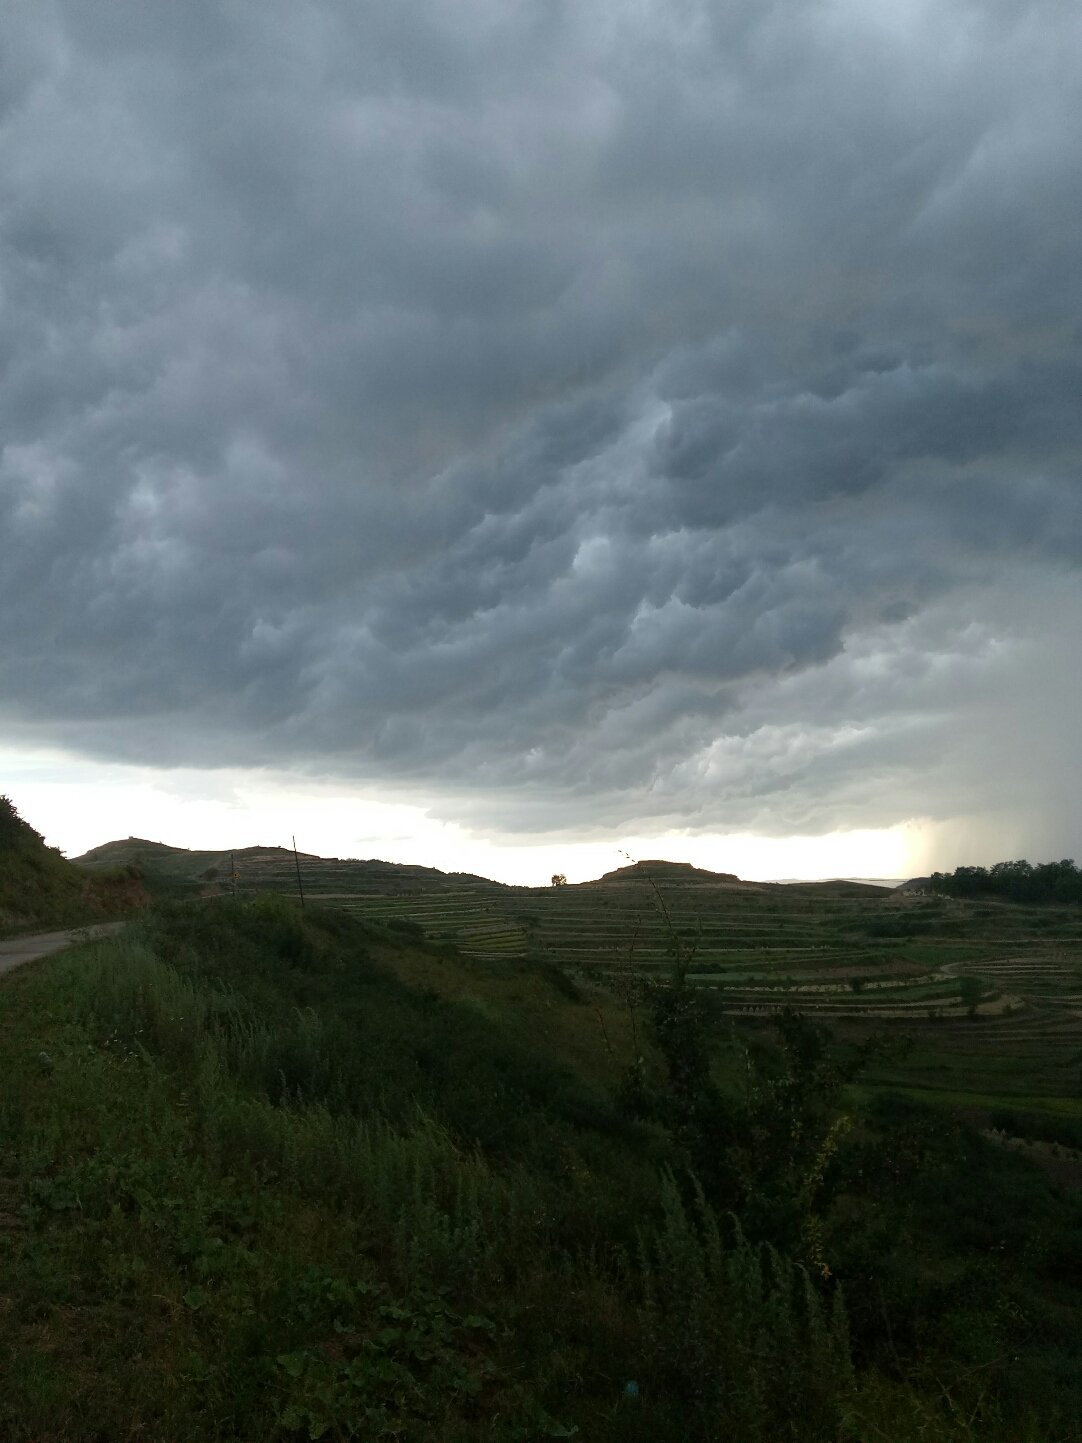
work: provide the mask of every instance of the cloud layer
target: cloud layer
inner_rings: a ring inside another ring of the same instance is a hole
[[[581,830],[638,821],[783,832],[977,813],[1001,805],[1001,775],[1024,758],[1032,812],[1042,779],[1007,705],[1020,687],[1054,688],[1077,644],[1082,552],[1082,175],[1082,16],[1056,1],[891,5],[662,3],[239,0],[234,5],[75,0],[17,8],[0,76],[2,318],[0,333],[0,704],[7,722],[89,754],[175,764],[263,763],[430,788],[485,826]],[[986,769],[972,766],[974,734],[986,738]]]

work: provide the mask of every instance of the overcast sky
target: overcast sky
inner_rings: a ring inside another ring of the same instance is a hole
[[[0,750],[7,789],[28,818],[69,850],[153,827],[164,841],[221,844],[287,839],[301,817],[308,849],[435,860],[516,857],[600,856],[623,844],[800,875],[1081,854],[1082,415],[1082,9],[1066,0],[717,0],[0,0]]]

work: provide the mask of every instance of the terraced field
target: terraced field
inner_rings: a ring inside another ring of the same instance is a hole
[[[570,973],[617,984],[664,974],[679,958],[693,983],[711,990],[734,1023],[753,1025],[786,1004],[829,1022],[844,1038],[880,1028],[913,1039],[906,1063],[881,1068],[875,1080],[978,1106],[1009,1100],[1052,1110],[1082,1111],[1082,912],[1079,908],[1007,905],[907,894],[861,883],[773,884],[743,882],[671,863],[636,864],[589,884],[534,888],[509,887],[470,875],[371,861],[348,861],[299,855],[305,897],[342,907],[392,927],[418,928],[429,940],[456,947],[464,956],[515,963],[529,956],[547,959]],[[99,849],[85,863],[115,866],[110,847],[127,847],[124,859],[162,867],[204,892],[298,892],[297,862],[289,850],[261,848],[226,854],[132,851],[154,845],[130,842]]]
[[[995,1001],[980,1005],[973,1019],[963,1009],[937,1013],[908,1029],[916,1044],[902,1066],[881,1068],[875,1079],[938,1097],[943,1101],[984,1108],[1007,1103],[1082,1116],[1082,946],[1076,939],[1064,939],[1051,951],[1043,944],[1002,956],[988,955],[964,969],[985,980]],[[941,970],[948,983],[962,968],[948,962]]]
[[[346,862],[302,856],[300,860],[301,883],[308,899],[331,904],[383,923],[407,923],[422,929],[427,939],[453,944],[468,955],[512,958],[526,954],[525,930],[499,905],[500,893],[511,890],[468,874],[456,875],[377,862]],[[296,894],[298,888],[296,862],[289,858],[254,858],[237,871],[240,890],[272,890]]]
[[[431,868],[372,861],[330,859],[280,848],[251,848],[228,852],[193,852],[130,839],[125,843],[109,843],[78,861],[91,868],[133,864],[209,895],[237,892],[241,896],[265,891],[297,896],[301,888],[306,899],[357,912],[381,922],[405,922],[421,928],[429,939],[454,943],[467,953],[514,957],[525,953],[524,929],[493,904],[493,898],[510,889],[469,874],[446,874]]]
[[[949,1083],[964,1075],[981,1087],[995,1074],[1005,1085],[1015,1073],[1063,1095],[1078,1091],[1076,1059],[1082,1063],[1082,917],[1073,909],[1026,908],[907,895],[880,887],[841,882],[782,886],[725,879],[672,864],[637,865],[581,886],[507,887],[480,879],[370,863],[302,859],[305,892],[388,924],[414,924],[434,941],[451,942],[468,956],[496,958],[546,957],[569,972],[614,982],[665,974],[679,956],[697,986],[711,988],[727,1015],[757,1019],[788,1005],[854,1032],[881,1025],[915,1037],[915,1066],[906,1074]],[[296,890],[293,859],[277,857],[248,867],[244,885]],[[981,978],[980,997],[967,990],[966,976]],[[938,1058],[929,1071],[918,1060],[930,1050]]]
[[[527,954],[547,957],[571,973],[611,981],[665,975],[678,953],[694,983],[712,990],[733,1021],[752,1023],[789,1004],[857,1039],[874,1029],[909,1038],[912,1049],[904,1063],[882,1067],[875,1080],[970,1106],[1020,1105],[1082,1113],[1082,916],[1073,908],[1012,907],[908,895],[855,883],[776,885],[711,880],[686,869],[662,867],[575,886],[506,889],[472,879],[419,888],[415,895],[355,895],[347,904],[374,917],[412,919],[432,938],[453,942],[468,955],[515,959]],[[976,1001],[967,977],[980,979],[981,988]]]

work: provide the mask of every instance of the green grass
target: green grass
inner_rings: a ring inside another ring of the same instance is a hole
[[[320,1084],[320,1042],[310,1017],[276,1029],[257,1021],[241,991],[183,976],[137,940],[77,952],[35,977],[21,978],[3,993],[5,1036],[13,1063],[6,1078],[2,1136],[11,1226],[3,1237],[4,1290],[10,1306],[5,1376],[17,1379],[0,1404],[5,1439],[67,1439],[132,1436],[201,1438],[294,1437],[325,1427],[329,1436],[471,1436],[479,1404],[510,1421],[490,1436],[521,1437],[546,1416],[517,1354],[511,1366],[506,1311],[498,1324],[478,1307],[499,1302],[505,1278],[543,1231],[558,1197],[508,1160],[500,1169],[402,1097],[396,1123],[365,1109],[345,1109],[335,1087]],[[290,1095],[274,1102],[263,1083],[289,1066]]]
[[[900,1097],[882,1108],[869,1090],[826,1179],[817,1246],[844,1283],[852,1345],[836,1285],[735,1227],[673,1173],[681,1154],[664,1122],[634,1123],[616,1102],[629,1063],[642,1053],[648,1077],[661,1075],[642,1010],[545,960],[460,957],[337,913],[267,898],[160,907],[124,936],[41,963],[0,986],[0,1310],[0,1436],[15,1443],[89,1443],[94,1440],[370,1439],[506,1440],[577,1436],[605,1443],[952,1438],[964,1442],[1077,1437],[1079,1337],[1082,1217],[1022,1161],[945,1130],[934,1114]],[[725,1043],[714,1059],[731,1097],[742,1096],[746,1045],[771,1066],[766,1034],[735,1031],[722,1015]],[[1011,1245],[989,1252],[985,1213]]]
[[[268,904],[161,913],[129,938],[79,949],[0,992],[9,1067],[0,1126],[11,1225],[4,1237],[2,1292],[11,1305],[4,1371],[19,1379],[0,1404],[7,1439],[151,1437],[529,1438],[565,1435],[568,1396],[592,1436],[684,1436],[689,1415],[663,1391],[659,1408],[621,1422],[623,1375],[650,1378],[652,1337],[672,1302],[648,1320],[640,1288],[627,1271],[641,1226],[663,1199],[653,1144],[617,1116],[604,1094],[505,1033],[498,1006],[409,988],[370,955],[371,938],[333,914],[311,922],[273,900]]]
[[[859,885],[780,887],[638,871],[580,887],[520,889],[421,869],[301,857],[309,909],[296,908],[293,854],[258,847],[236,855],[242,900],[223,895],[223,854],[189,853],[134,841],[117,846],[186,905],[160,905],[126,936],[31,969],[0,986],[0,1368],[0,1438],[30,1440],[384,1438],[658,1440],[1049,1440],[1082,1438],[1082,1203],[1054,1189],[1029,1161],[1082,1135],[1082,928],[1077,910],[896,897]],[[635,1120],[627,1105],[630,1071],[665,1103],[665,1066],[650,1037],[648,985],[678,961],[690,962],[714,1020],[712,1070],[723,1104],[712,1154],[743,1179],[743,1229],[687,1179],[684,1125],[662,1105]],[[786,1003],[833,1018],[840,1057],[878,1028],[911,1048],[880,1062],[841,1098],[836,1145],[812,1161],[804,1232],[770,1231],[779,1209],[761,1160],[792,1147],[808,1118],[786,1111],[797,1080],[778,1071],[770,1016]],[[105,872],[120,856],[112,845],[78,873],[8,810],[0,822],[0,921],[23,930],[101,915],[135,879]],[[959,1016],[960,972],[1017,1001],[1009,1016]],[[956,1118],[1005,1119],[1036,1146],[1024,1157],[983,1141]],[[742,1114],[754,1075],[763,1106]],[[838,1280],[848,1306],[852,1344],[846,1343]]]

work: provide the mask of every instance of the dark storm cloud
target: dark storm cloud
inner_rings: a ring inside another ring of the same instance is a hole
[[[1082,550],[1080,18],[1060,4],[828,5],[437,3],[102,4],[14,8],[0,78],[3,327],[0,333],[0,515],[4,541],[1,699],[9,719],[92,752],[172,763],[283,762],[452,790],[510,826],[574,825],[649,815],[690,825],[824,826],[893,819],[926,804],[912,787],[941,738],[912,683],[994,610],[1000,642],[1022,624],[993,598],[1075,572]]]

